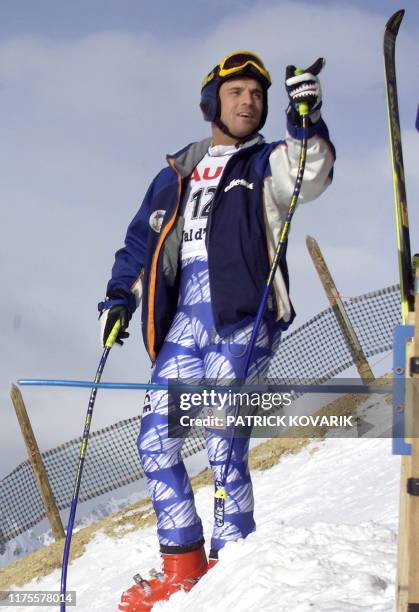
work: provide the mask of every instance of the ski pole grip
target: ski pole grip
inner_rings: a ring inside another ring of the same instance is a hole
[[[298,110],[299,114],[301,117],[305,116],[309,114],[309,107],[307,103],[306,103],[303,102],[298,105]]]
[[[121,326],[121,324],[119,320],[114,324],[114,326],[106,341],[105,346],[107,348],[112,348],[118,336]]]
[[[298,111],[301,117],[305,116],[309,114],[309,105],[305,102],[301,102],[298,106]],[[304,73],[305,71],[301,69],[295,69],[295,76],[300,75]]]

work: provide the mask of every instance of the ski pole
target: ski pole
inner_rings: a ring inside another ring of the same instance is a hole
[[[307,150],[307,133],[309,108],[307,103],[299,103],[298,110],[302,120],[302,132],[301,145],[297,175],[286,218],[281,231],[279,240],[262,296],[246,353],[243,371],[243,382],[247,378],[254,348],[275,274],[285,249],[290,229],[291,222],[296,208],[304,174]],[[216,525],[221,527],[224,523],[225,504],[228,494],[225,487],[230,466],[234,442],[235,424],[239,410],[239,405],[235,404],[234,417],[226,461],[224,467],[222,478],[215,483],[215,492],[214,517]],[[318,73],[325,62],[319,59],[313,66],[317,66]],[[304,71],[296,71],[296,74],[300,74]]]
[[[39,386],[62,387],[85,388],[93,388],[135,390],[167,390],[168,384],[148,383],[102,382],[77,380],[53,379],[27,379],[19,379],[16,383],[20,386]]]
[[[296,384],[292,383],[276,384],[256,384],[229,386],[228,391],[243,391],[247,390],[256,392],[273,391],[283,393],[287,392],[310,393],[357,393],[361,394],[370,393],[387,393],[391,388],[391,384],[380,386],[369,384],[332,384],[316,383],[314,382],[310,384]],[[105,389],[146,390],[158,390],[169,391],[169,385],[161,383],[133,383],[117,382],[97,383],[89,381],[83,381],[43,379],[19,379],[16,384],[24,386],[46,386],[75,387]],[[196,385],[184,383],[180,384],[175,381],[171,384],[178,389],[183,389],[187,391],[200,391],[204,389],[215,390],[219,389],[226,390],[225,385],[199,384]]]
[[[83,435],[79,453],[79,457],[70,510],[64,547],[61,576],[60,605],[60,611],[65,612],[66,608],[66,592],[67,572],[72,535],[83,469],[87,448],[92,417],[97,391],[97,387],[93,387],[91,392],[85,422]],[[115,342],[120,330],[120,321],[117,321],[114,326],[105,344],[104,350],[95,377],[94,382],[99,383],[110,351]]]

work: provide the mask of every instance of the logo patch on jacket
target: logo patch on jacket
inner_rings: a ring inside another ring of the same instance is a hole
[[[161,230],[162,225],[164,216],[166,211],[164,210],[156,210],[150,215],[149,222],[150,227],[156,232],[159,233]]]
[[[231,189],[235,187],[242,186],[246,187],[248,189],[253,190],[254,185],[252,181],[252,183],[250,183],[244,179],[233,179],[228,186],[225,187],[224,192],[228,192]]]

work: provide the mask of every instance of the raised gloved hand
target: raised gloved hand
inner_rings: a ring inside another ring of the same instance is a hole
[[[123,341],[131,335],[127,331],[132,314],[126,302],[125,296],[115,294],[115,296],[109,297],[103,302],[99,303],[98,308],[100,312],[99,318],[100,320],[100,332],[102,344],[104,346],[116,322],[120,321],[120,330],[116,339],[115,342],[123,346]]]
[[[320,82],[317,75],[318,75],[325,63],[324,58],[319,58],[308,68],[303,70],[299,70],[293,65],[287,66],[285,84],[289,99],[289,105],[287,109],[287,114],[293,125],[301,126],[301,117],[299,111],[299,106],[302,102],[308,106],[310,123],[315,123],[320,117],[320,110],[322,102],[322,96]]]

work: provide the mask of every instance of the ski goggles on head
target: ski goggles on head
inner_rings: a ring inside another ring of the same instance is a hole
[[[271,78],[262,61],[257,55],[252,52],[246,51],[238,51],[223,58],[219,64],[209,74],[203,81],[202,86],[203,87],[209,83],[215,77],[224,78],[232,76],[243,72],[247,69],[252,70],[261,76],[267,83],[268,88],[271,83]]]

